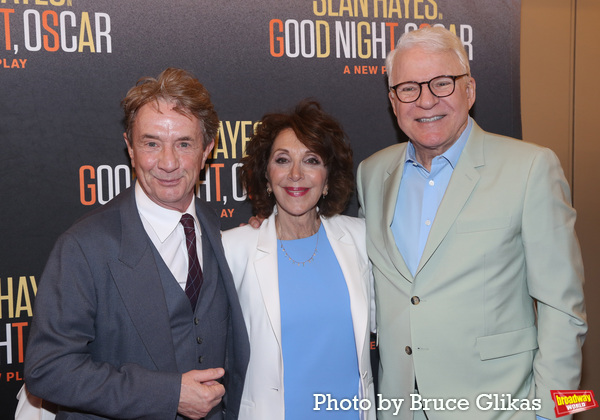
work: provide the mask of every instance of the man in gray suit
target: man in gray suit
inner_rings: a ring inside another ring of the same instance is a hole
[[[128,93],[123,102],[126,124],[125,141],[137,178],[136,185],[81,219],[58,239],[40,281],[25,362],[25,380],[30,393],[59,405],[57,419],[102,418],[137,418],[162,420],[180,418],[220,420],[237,418],[249,352],[249,344],[240,306],[221,244],[219,219],[209,207],[194,196],[194,188],[207,158],[213,148],[219,122],[206,89],[190,74],[182,70],[169,68],[155,78],[143,78]]]
[[[587,329],[583,293],[583,264],[574,230],[575,212],[570,204],[570,191],[556,155],[546,148],[485,132],[468,116],[475,99],[475,80],[471,77],[468,58],[458,37],[444,29],[431,27],[404,34],[387,60],[389,98],[399,125],[410,141],[384,149],[360,164],[357,179],[359,200],[367,225],[367,250],[374,267],[380,361],[379,381],[381,396],[379,419],[480,420],[555,418],[551,390],[577,390],[581,373],[581,349]],[[392,402],[404,401],[399,410]]]

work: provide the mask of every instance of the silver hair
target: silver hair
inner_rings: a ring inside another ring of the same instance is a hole
[[[399,39],[394,49],[388,55],[386,59],[386,69],[388,76],[388,83],[391,85],[390,77],[395,57],[399,52],[407,50],[414,47],[419,47],[431,52],[451,52],[456,55],[465,72],[470,76],[470,68],[468,56],[460,39],[454,34],[448,30],[440,26],[431,26],[404,33]]]

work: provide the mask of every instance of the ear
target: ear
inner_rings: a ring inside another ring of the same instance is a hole
[[[466,90],[469,107],[470,110],[475,101],[476,95],[476,83],[474,78],[470,77],[469,76],[469,80],[467,83]]]
[[[272,190],[272,188],[268,172],[268,169],[265,173],[265,179],[267,180],[266,184],[266,188]]]
[[[127,147],[129,156],[131,161],[132,166],[134,166],[134,152],[130,141],[129,140],[126,132],[124,132],[123,135],[123,137]]]
[[[396,108],[399,102],[395,97],[395,95],[391,90],[389,91],[388,92],[388,97],[390,101],[393,111],[396,117],[398,116],[398,113]]]
[[[213,149],[215,144],[215,142],[213,139],[205,148],[203,152],[202,157],[201,168],[204,168],[206,160],[207,160]]]

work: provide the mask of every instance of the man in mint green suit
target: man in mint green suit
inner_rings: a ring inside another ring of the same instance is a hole
[[[579,246],[574,232],[575,212],[571,206],[569,188],[557,157],[549,149],[485,132],[467,115],[475,100],[475,81],[470,75],[468,59],[459,39],[444,28],[426,28],[405,34],[388,58],[389,97],[399,125],[411,141],[384,149],[361,163],[358,170],[359,203],[367,225],[367,248],[374,267],[380,359],[378,413],[380,419],[445,419],[475,420],[555,418],[550,390],[577,390],[581,371],[581,349],[587,329],[583,296],[583,269]]]

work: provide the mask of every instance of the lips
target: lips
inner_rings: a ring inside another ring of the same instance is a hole
[[[435,116],[427,118],[419,118],[415,121],[422,123],[428,123],[437,121],[442,119],[443,117],[444,119],[444,115],[437,115],[439,116]]]
[[[165,179],[155,178],[161,185],[168,186],[172,186],[176,185],[180,182],[181,178],[171,179]]]
[[[310,188],[292,187],[287,187],[283,189],[287,192],[287,194],[294,197],[298,197],[303,196],[308,193],[309,189]]]

